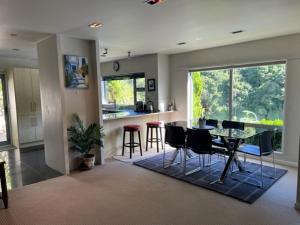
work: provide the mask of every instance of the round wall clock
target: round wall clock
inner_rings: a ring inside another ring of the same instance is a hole
[[[120,70],[120,65],[118,61],[115,61],[113,64],[113,69],[116,73],[117,72]]]

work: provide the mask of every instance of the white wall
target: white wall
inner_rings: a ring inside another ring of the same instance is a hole
[[[40,71],[40,78],[41,100],[43,119],[44,138],[45,150],[45,156],[46,164],[52,168],[60,172],[65,174],[69,173],[69,163],[68,152],[64,147],[65,136],[66,128],[64,120],[64,104],[63,93],[61,86],[64,78],[58,75],[62,73],[59,63],[60,48],[59,44],[59,40],[55,34],[47,39],[38,44],[38,51]]]
[[[71,116],[74,112],[78,114],[85,124],[95,123],[99,124],[99,112],[98,91],[97,72],[96,68],[97,62],[95,58],[95,53],[93,50],[95,46],[93,41],[82,40],[60,36],[61,53],[59,57],[61,59],[61,63],[60,67],[63,68],[63,55],[73,55],[84,56],[88,58],[89,70],[89,89],[79,89],[65,88],[62,82],[62,87],[64,99],[65,114],[66,124],[68,128],[71,124]],[[78,154],[71,150],[69,150],[70,170],[78,168]],[[65,143],[68,144],[67,136],[65,138]],[[69,148],[69,146],[67,145],[64,147]],[[61,76],[65,76],[62,73]]]
[[[300,35],[294,35],[255,41],[245,43],[202,50],[170,56],[171,84],[171,95],[175,99],[178,112],[173,118],[175,120],[187,120],[187,74],[189,69],[195,68],[221,66],[227,65],[242,64],[280,60],[287,60],[286,88],[285,117],[284,148],[282,155],[277,156],[278,159],[296,164],[298,160],[298,156],[299,152],[298,143],[300,131],[300,106],[299,102],[300,94]]]
[[[149,79],[155,79],[156,81],[156,88],[157,87],[158,77],[157,56],[156,54],[150,54],[152,55],[147,55],[136,57],[130,58],[132,59],[127,59],[119,60],[120,65],[120,69],[117,73],[113,69],[113,62],[111,62],[101,63],[101,75],[103,76],[118,75],[127,75],[127,74],[143,72],[145,73],[146,83],[148,78]],[[158,93],[157,88],[155,92],[148,92],[147,88],[147,84],[146,86],[146,97],[148,97],[154,104],[154,108],[158,110]]]
[[[10,123],[10,130],[11,144],[18,148],[19,148],[19,140],[18,129],[17,110],[16,102],[15,89],[13,73],[13,70],[11,69],[9,70],[7,70],[6,77],[7,84],[8,100],[9,117]]]
[[[76,112],[87,126],[94,122],[98,124],[101,121],[99,111],[99,103],[100,89],[98,83],[100,73],[99,60],[99,46],[96,41],[82,40],[70,38],[60,35],[54,35],[38,44],[38,51],[40,68],[43,121],[44,122],[46,162],[49,166],[63,173],[68,174],[70,170],[77,169],[79,165],[78,154],[69,148],[67,129],[71,124],[71,115]],[[89,69],[89,88],[85,89],[70,89],[65,87],[64,70],[64,66],[63,57],[65,54],[83,56],[88,57]],[[101,163],[102,160],[100,152],[100,148],[95,149],[97,163]]]
[[[170,81],[169,62],[169,57],[168,55],[164,55],[158,54],[158,61],[157,59],[158,65],[158,78],[157,82],[158,94],[158,102],[159,106],[164,106],[164,109],[161,111],[166,111],[167,109],[167,107],[170,102]]]

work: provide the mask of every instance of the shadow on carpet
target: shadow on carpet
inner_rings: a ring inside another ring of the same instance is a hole
[[[134,165],[148,169],[161,174],[186,182],[214,191],[218,192],[224,195],[229,196],[247,203],[252,204],[265,192],[284,175],[287,173],[287,170],[276,168],[276,175],[275,179],[271,178],[274,174],[273,167],[263,166],[263,171],[264,175],[263,180],[263,189],[255,185],[260,185],[261,178],[260,177],[260,164],[247,162],[246,169],[251,172],[250,174],[246,173],[236,172],[230,176],[230,172],[229,172],[223,184],[218,183],[210,184],[213,181],[219,178],[224,168],[224,161],[222,157],[214,156],[212,158],[212,163],[216,163],[211,166],[211,177],[209,174],[209,167],[206,167],[202,170],[188,176],[184,176],[182,173],[182,164],[173,165],[165,169],[163,167],[163,154],[160,154],[153,157],[133,162]],[[187,161],[187,171],[194,169],[199,165],[198,156]],[[166,153],[166,159],[171,158],[172,152]]]

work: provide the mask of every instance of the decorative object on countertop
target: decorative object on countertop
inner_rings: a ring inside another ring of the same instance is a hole
[[[146,112],[148,112],[153,113],[154,111],[153,102],[154,101],[148,100],[146,104]]]
[[[103,147],[103,138],[104,136],[103,127],[95,123],[90,124],[87,128],[83,124],[83,122],[78,115],[79,114],[73,114],[73,124],[72,126],[68,128],[68,132],[69,140],[72,144],[71,149],[81,153],[82,154],[82,158],[81,169],[90,169],[94,167],[95,159],[95,155],[89,152],[97,146]]]
[[[142,101],[137,101],[135,105],[136,105],[135,108],[135,112],[144,112],[144,102]]]
[[[155,79],[148,79],[147,81],[148,91],[151,92],[156,90],[155,81]]]
[[[88,61],[87,57],[82,57],[71,55],[64,55],[64,64],[65,82],[65,86],[68,88],[88,88]]]
[[[171,101],[168,105],[168,109],[167,107],[168,111],[173,111],[174,109],[174,105]]]

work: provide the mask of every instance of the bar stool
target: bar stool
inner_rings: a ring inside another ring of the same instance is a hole
[[[148,122],[147,125],[147,132],[146,147],[146,151],[148,151],[148,143],[150,142],[151,145],[150,146],[152,149],[152,144],[155,143],[157,144],[157,152],[159,152],[159,142],[161,142],[162,149],[164,148],[163,145],[162,131],[161,122],[157,121],[152,121],[154,122]],[[157,137],[153,138],[153,129],[157,130],[156,131],[156,136]],[[151,133],[150,139],[149,136],[149,128]],[[160,131],[160,137],[159,139],[158,130]]]
[[[134,149],[135,147],[139,147],[140,149],[140,153],[142,157],[141,137],[140,134],[140,126],[138,125],[132,124],[130,125],[126,125],[124,126],[123,137],[123,143],[122,152],[122,156],[124,156],[124,152],[125,148],[126,147],[130,148],[130,160],[132,157],[132,153],[134,153]],[[139,143],[135,142],[134,141],[134,133],[137,132],[138,132]],[[129,132],[129,142],[127,143],[125,143],[125,140],[126,132]]]

